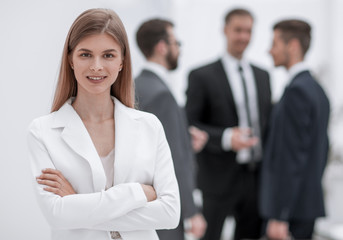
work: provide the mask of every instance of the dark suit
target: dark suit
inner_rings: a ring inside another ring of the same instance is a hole
[[[323,171],[325,167],[328,153],[328,140],[327,131],[330,107],[328,99],[320,86],[313,78],[308,71],[304,71],[296,75],[284,92],[280,101],[273,110],[271,118],[271,125],[267,139],[264,157],[262,166],[260,204],[260,210],[263,217],[267,219],[275,219],[287,221],[291,223],[293,220],[313,222],[317,217],[324,216],[324,208],[322,187],[321,183]]]
[[[227,215],[234,215],[236,220],[236,238],[245,237],[256,237],[259,233],[253,234],[260,231],[259,223],[247,223],[245,229],[240,228],[244,224],[244,216],[253,219],[258,217],[256,202],[257,194],[256,184],[258,171],[253,172],[249,172],[246,166],[237,163],[236,158],[236,152],[232,151],[224,151],[221,144],[223,132],[226,128],[234,127],[238,126],[239,122],[237,111],[231,88],[222,64],[221,59],[215,62],[192,71],[189,76],[189,83],[187,93],[187,102],[186,107],[187,115],[190,123],[209,133],[209,140],[202,152],[198,154],[197,158],[198,166],[197,183],[203,194],[204,205],[203,213],[208,223],[208,227],[205,238],[212,240],[219,239],[224,221]],[[253,74],[255,79],[258,102],[259,114],[259,120],[262,138],[265,131],[271,107],[271,95],[269,79],[269,73],[254,66],[252,66]],[[239,232],[247,232],[246,236],[241,235]],[[249,229],[248,225],[252,225],[253,229]],[[241,201],[243,197],[246,201]],[[250,236],[248,232],[252,233]]]
[[[184,239],[183,220],[196,214],[198,211],[194,203],[192,194],[194,189],[194,157],[188,132],[188,126],[184,112],[178,105],[175,99],[167,86],[157,75],[152,72],[144,69],[136,79],[136,95],[138,102],[138,109],[155,114],[162,123],[171,150],[177,179],[179,184],[181,203],[181,218],[180,223],[177,229],[158,231],[157,232],[161,240],[175,240]]]

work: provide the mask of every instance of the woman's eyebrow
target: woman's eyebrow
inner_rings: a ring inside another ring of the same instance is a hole
[[[82,51],[87,52],[93,52],[91,50],[83,48],[79,49],[78,48],[78,52]]]
[[[119,52],[115,49],[108,49],[103,51],[104,53],[107,52]]]
[[[107,49],[103,51],[103,53],[112,52],[119,52],[115,49]],[[84,48],[80,48],[82,49],[78,49],[78,52],[82,51],[85,52],[93,52],[91,50]]]

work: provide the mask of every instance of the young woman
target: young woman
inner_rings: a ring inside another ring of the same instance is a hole
[[[155,116],[134,109],[134,96],[129,45],[124,27],[120,19],[113,11],[106,9],[90,9],[81,14],[72,25],[65,43],[59,77],[51,114],[35,119],[29,128],[28,140],[32,170],[35,177],[35,190],[39,204],[52,229],[52,239],[72,240],[77,239],[125,239],[158,239],[155,229],[164,229],[175,228],[179,222],[180,208],[178,188],[169,147],[161,124]]]

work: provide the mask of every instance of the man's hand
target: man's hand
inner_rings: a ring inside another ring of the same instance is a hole
[[[199,239],[204,235],[207,227],[207,224],[202,214],[197,214],[195,215],[185,221],[189,221],[190,228],[185,230],[187,231],[185,232],[189,233],[196,238]]]
[[[250,148],[257,144],[259,140],[257,137],[251,136],[251,130],[248,128],[243,128],[236,127],[232,128],[231,147],[234,151],[238,151],[243,149]]]
[[[197,153],[201,151],[207,142],[208,140],[208,136],[207,132],[204,131],[199,129],[200,128],[193,127],[195,126],[190,126],[189,128],[189,132],[191,136],[192,147],[194,151],[195,152]]]
[[[272,219],[268,221],[267,227],[266,234],[269,240],[270,239],[281,240],[285,240],[290,239],[289,227],[287,222],[286,222]]]

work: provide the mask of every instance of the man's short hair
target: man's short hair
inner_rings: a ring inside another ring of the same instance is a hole
[[[151,19],[151,20],[144,22],[139,28],[136,34],[136,40],[139,47],[142,52],[146,58],[151,57],[153,53],[154,48],[157,44],[159,41],[163,40],[167,42],[168,44],[168,34],[167,29],[168,27],[172,27],[174,26],[172,22],[166,20],[158,19]]]
[[[305,55],[308,50],[310,46],[311,38],[311,27],[307,22],[300,20],[295,19],[292,19],[288,20],[284,20],[279,22],[274,25],[273,30],[280,30],[281,32],[281,38],[285,41],[283,42],[288,43],[291,39],[295,39],[299,40],[301,47],[303,55]]]
[[[229,24],[228,23],[234,15],[235,16],[248,16],[252,18],[253,20],[253,15],[248,10],[240,8],[235,8],[237,9],[233,9],[226,14],[225,19],[225,24]]]

